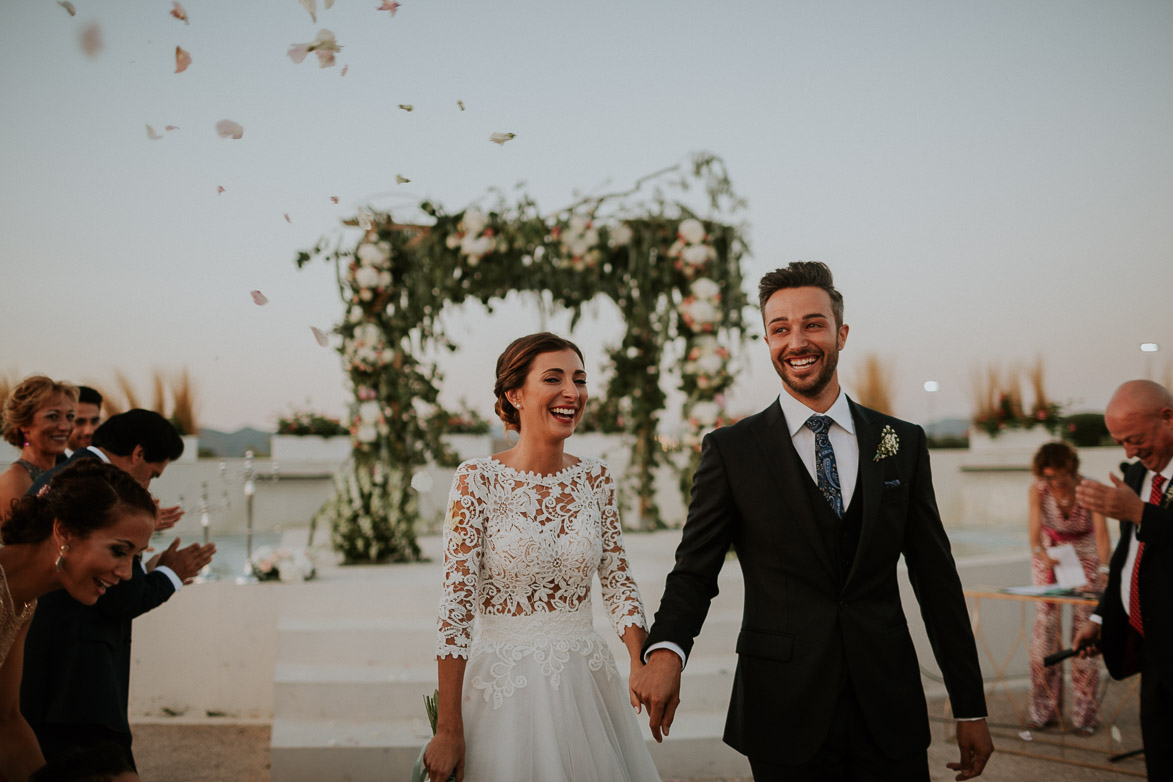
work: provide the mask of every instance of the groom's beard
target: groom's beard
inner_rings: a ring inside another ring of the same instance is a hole
[[[837,349],[831,353],[824,353],[820,351],[810,350],[789,354],[773,360],[774,368],[785,385],[801,396],[812,397],[816,396],[824,390],[834,377],[836,372],[839,353]],[[784,360],[802,356],[814,356],[822,358],[822,365],[817,374],[806,377],[795,377],[792,369]]]

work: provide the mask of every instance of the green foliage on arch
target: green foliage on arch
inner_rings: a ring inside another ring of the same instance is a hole
[[[718,157],[700,153],[689,162],[642,178],[632,191],[586,198],[553,215],[543,215],[530,198],[450,214],[433,201],[419,204],[426,224],[400,224],[389,214],[362,209],[349,223],[364,232],[357,244],[328,246],[324,240],[296,257],[298,268],[318,257],[335,263],[346,314],[336,330],[342,337],[341,355],[355,396],[351,428],[353,458],[336,477],[336,493],[314,520],[330,522],[333,544],[349,562],[414,561],[420,556],[415,533],[419,513],[412,481],[417,470],[430,461],[451,464],[454,458],[441,441],[447,416],[438,403],[441,376],[432,358],[438,348],[458,349],[443,329],[440,315],[471,299],[490,307],[512,292],[531,293],[543,304],[570,310],[576,323],[586,305],[601,296],[615,303],[627,326],[620,343],[610,348],[603,415],[621,423],[632,444],[632,463],[620,486],[637,496],[640,529],[664,526],[654,500],[653,475],[667,457],[656,433],[666,399],[661,371],[666,355],[679,356],[677,383],[683,392],[694,458],[684,470],[690,482],[702,433],[724,423],[723,393],[733,381],[726,365],[732,349],[743,341],[745,298],[740,261],[747,248],[738,226],[697,215],[684,201],[685,192],[696,187],[706,195],[710,214],[731,216],[743,208]],[[637,200],[647,185],[652,193]]]

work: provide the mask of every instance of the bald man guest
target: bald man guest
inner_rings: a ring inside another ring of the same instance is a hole
[[[1149,780],[1173,780],[1173,488],[1173,396],[1166,388],[1146,380],[1133,380],[1119,387],[1109,402],[1104,418],[1110,435],[1134,462],[1120,479],[1110,474],[1110,486],[1087,478],[1076,489],[1078,501],[1092,511],[1120,520],[1120,540],[1111,560],[1108,587],[1096,611],[1076,638],[1076,647],[1084,657],[1102,652],[1109,672],[1116,680],[1141,672],[1140,720]]]

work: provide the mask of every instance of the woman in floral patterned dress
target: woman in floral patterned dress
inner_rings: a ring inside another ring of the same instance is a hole
[[[1103,516],[1091,512],[1076,502],[1074,490],[1080,479],[1078,455],[1068,444],[1055,442],[1043,445],[1033,458],[1032,471],[1037,480],[1029,492],[1029,534],[1032,547],[1032,583],[1036,585],[1055,584],[1053,568],[1058,562],[1047,554],[1050,547],[1068,543],[1073,545],[1083,568],[1086,582],[1092,588],[1103,588],[1107,579],[1107,563],[1110,552],[1107,528]],[[1062,718],[1062,665],[1044,667],[1042,659],[1060,649],[1060,604],[1039,601],[1036,605],[1034,629],[1031,647],[1031,687],[1029,728],[1040,729]],[[1076,658],[1071,661],[1073,700],[1072,719],[1076,730],[1085,735],[1092,734],[1098,722],[1097,694],[1100,662],[1098,658],[1082,659]],[[1071,636],[1087,621],[1094,606],[1075,606]]]
[[[581,351],[568,341],[546,332],[515,340],[497,360],[497,414],[520,435],[515,447],[491,457],[466,461],[457,470],[451,493],[445,536],[444,590],[438,623],[439,713],[436,733],[423,758],[431,780],[466,779],[476,782],[653,782],[659,778],[634,714],[638,704],[626,690],[609,648],[593,626],[591,584],[597,572],[612,626],[627,648],[633,670],[641,666],[640,651],[646,635],[646,622],[638,590],[629,572],[620,529],[613,479],[602,460],[570,456],[562,447],[580,419],[588,395]]]

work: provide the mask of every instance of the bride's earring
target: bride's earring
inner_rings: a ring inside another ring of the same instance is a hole
[[[56,560],[55,565],[56,572],[62,572],[64,565],[65,555],[69,550],[68,544],[63,544],[60,548],[59,555]]]

